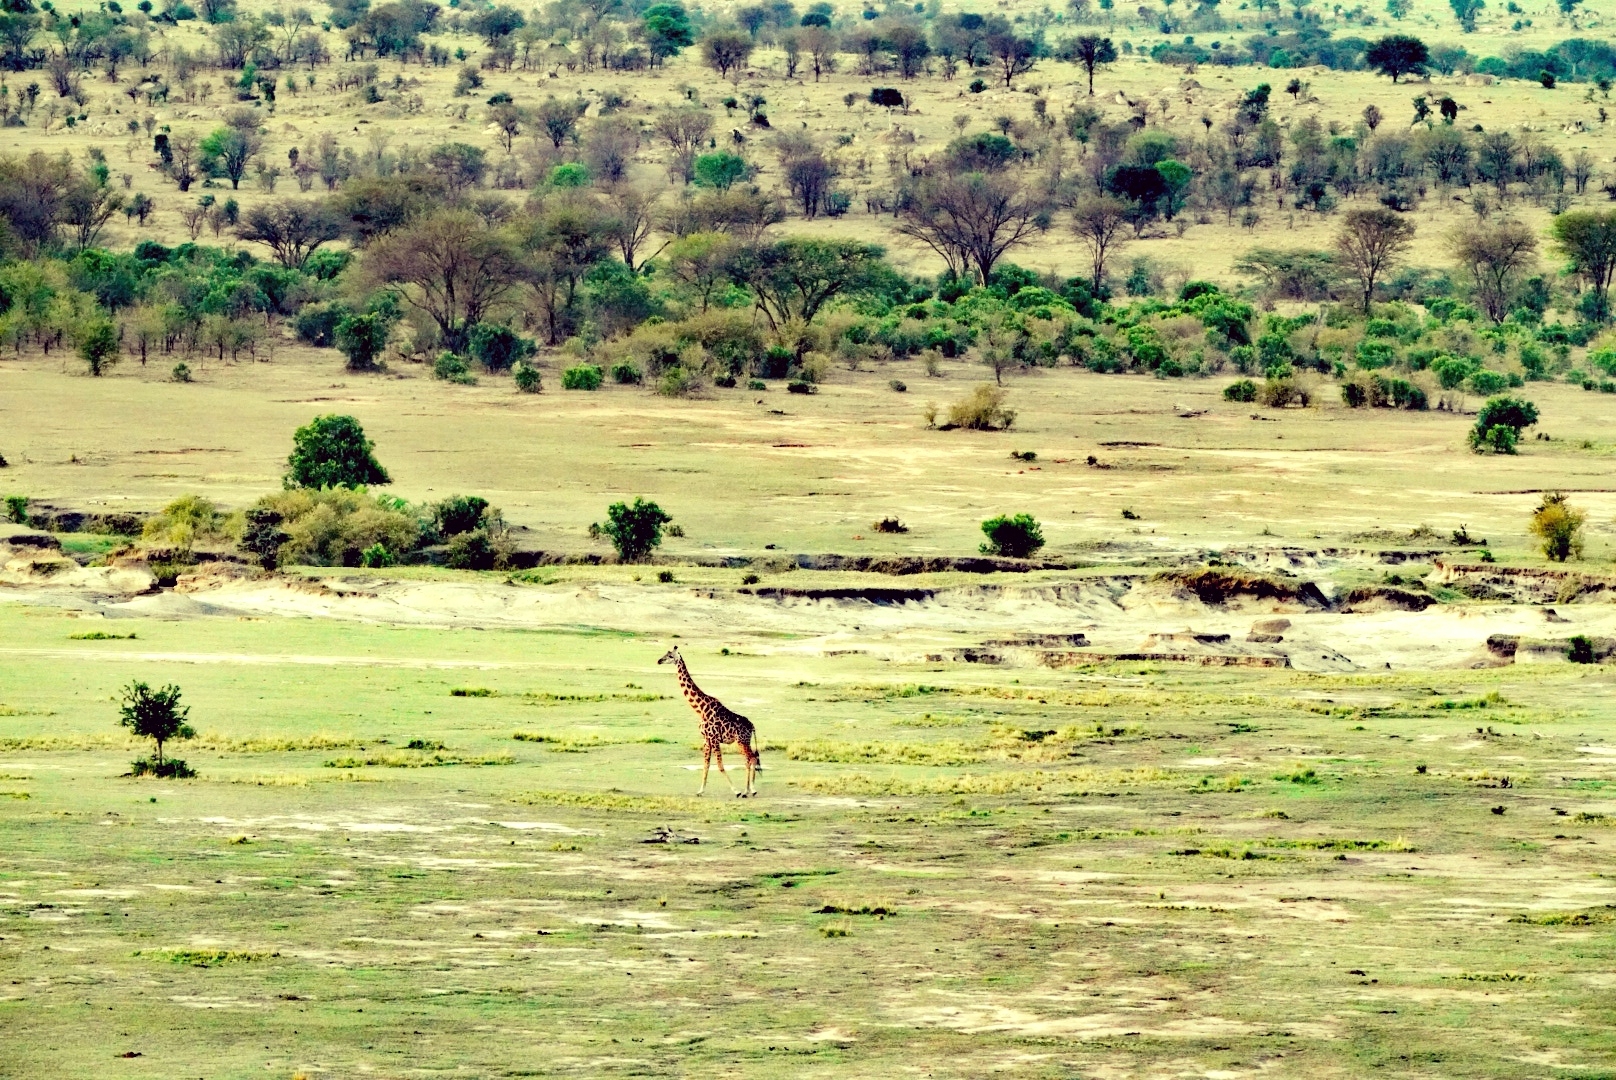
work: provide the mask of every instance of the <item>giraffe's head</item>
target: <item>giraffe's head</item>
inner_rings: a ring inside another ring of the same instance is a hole
[[[675,663],[681,659],[677,646],[669,649],[657,662],[659,665],[672,662]]]

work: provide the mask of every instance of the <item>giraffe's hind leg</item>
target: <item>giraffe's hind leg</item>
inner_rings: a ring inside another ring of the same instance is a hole
[[[758,754],[750,745],[743,743],[741,747],[746,763],[746,795],[753,796],[757,795],[756,776],[760,762]]]

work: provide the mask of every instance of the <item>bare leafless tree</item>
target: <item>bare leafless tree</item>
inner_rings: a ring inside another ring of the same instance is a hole
[[[985,285],[999,259],[1033,233],[1045,208],[1042,200],[1017,178],[1008,174],[972,172],[960,175],[927,177],[915,184],[899,213],[898,231],[925,244],[940,255],[955,274],[961,277],[973,275]]]

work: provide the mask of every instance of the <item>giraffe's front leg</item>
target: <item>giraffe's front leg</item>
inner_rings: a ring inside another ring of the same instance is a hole
[[[704,759],[703,763],[701,784],[697,794],[699,796],[704,794],[707,782],[713,754],[713,747],[709,743],[704,749]]]
[[[725,779],[733,794],[740,794],[735,791],[733,782],[728,776],[722,758],[722,748],[721,745],[714,748],[718,770]]]

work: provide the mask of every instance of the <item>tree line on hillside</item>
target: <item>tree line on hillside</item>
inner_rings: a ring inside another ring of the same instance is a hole
[[[535,356],[540,345],[562,346],[575,363],[562,382],[568,389],[647,381],[668,393],[783,377],[807,393],[830,365],[913,355],[981,357],[995,372],[1066,358],[1104,370],[1200,371],[1249,344],[1251,312],[1236,318],[1222,298],[1214,306],[1220,334],[1196,359],[1137,346],[1126,306],[1109,302],[1119,290],[1147,300],[1157,291],[1140,263],[1121,281],[1110,271],[1132,236],[1180,213],[1214,159],[1233,177],[1237,153],[1250,153],[1270,124],[1254,102],[1219,138],[1183,145],[1164,131],[1094,123],[1084,168],[1041,172],[1015,163],[1014,144],[998,134],[960,138],[942,161],[905,180],[898,229],[937,251],[949,268],[936,280],[913,279],[894,270],[874,244],[774,235],[784,209],[754,185],[693,186],[664,205],[625,186],[584,186],[564,163],[520,205],[477,193],[425,170],[349,179],[326,199],[262,203],[238,214],[231,232],[269,257],[192,243],[170,248],[147,241],[126,254],[98,248],[79,211],[108,185],[98,167],[40,155],[0,160],[0,345],[15,350],[75,347],[95,375],[124,357],[210,356],[221,362],[272,347],[283,319],[309,344],[342,350],[352,371],[371,370],[392,357],[426,362],[445,381],[472,382],[477,372],[514,374],[519,390],[543,389]],[[1530,191],[1514,170],[1489,189],[1494,208],[1450,244],[1452,274],[1397,266],[1415,229],[1395,188],[1342,213],[1332,252],[1252,250],[1243,262],[1273,299],[1351,299],[1364,313],[1379,299],[1470,303],[1476,320],[1588,341],[1609,316],[1608,292],[1616,262],[1616,213],[1572,209],[1554,217],[1550,237],[1565,266],[1561,278],[1541,272],[1538,237],[1508,215],[1506,203]],[[1054,228],[1069,229],[1093,256],[1088,274],[1048,279],[1015,268],[1007,258],[1033,237]],[[1355,149],[1299,124],[1274,146],[1299,153],[1287,184],[1301,189],[1307,162],[1339,166],[1357,161]],[[1372,163],[1421,161],[1404,135],[1371,139],[1364,156]],[[1478,158],[1478,168],[1525,169],[1515,151]],[[1350,169],[1329,180],[1344,195],[1355,191]],[[1465,147],[1465,133],[1439,124],[1418,139],[1453,133]],[[1542,326],[1552,306],[1573,317]],[[1327,200],[1299,194],[1323,212]]]

